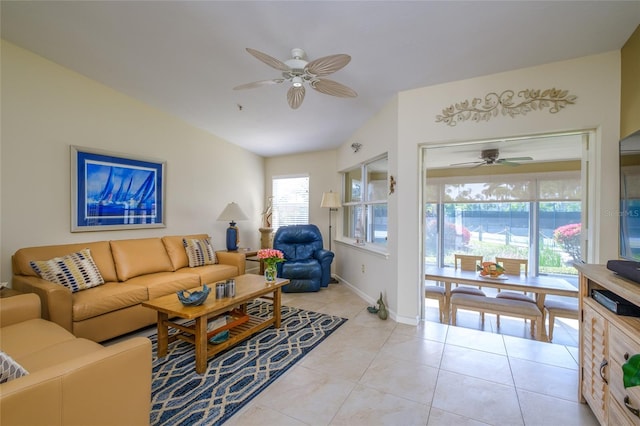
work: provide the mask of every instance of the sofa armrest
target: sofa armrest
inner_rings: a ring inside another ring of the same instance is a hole
[[[26,321],[27,320],[40,318],[41,314],[41,303],[39,297],[36,295],[31,293],[29,294],[22,294],[2,299],[0,299],[0,327],[4,327],[10,325]]]
[[[70,290],[62,285],[50,282],[34,276],[14,275],[12,281],[12,287],[16,290],[25,293],[36,293],[40,298],[41,302],[42,318],[55,322],[69,331],[73,333],[72,324],[72,294]]]
[[[150,412],[152,362],[151,343],[149,339],[142,337],[136,337],[108,346],[102,349],[38,371],[0,385],[0,424],[61,425],[148,425]]]
[[[236,266],[238,270],[238,275],[242,275],[245,274],[246,262],[246,257],[243,253],[235,252],[221,251],[217,251],[216,256],[218,260],[218,263],[227,265]]]

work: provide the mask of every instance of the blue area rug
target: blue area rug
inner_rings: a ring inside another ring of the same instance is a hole
[[[282,316],[281,329],[271,327],[210,359],[206,373],[202,375],[195,374],[195,358],[193,345],[179,340],[170,344],[168,355],[162,359],[156,358],[157,335],[150,336],[153,346],[152,406],[150,420],[151,425],[219,425],[228,419],[345,322],[343,318],[282,306],[281,310]],[[271,316],[272,304],[260,301],[255,301],[248,305],[248,310],[253,316]]]

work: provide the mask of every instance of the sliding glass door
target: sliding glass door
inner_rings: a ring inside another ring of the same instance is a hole
[[[528,259],[529,274],[561,275],[576,282],[577,271],[571,264],[583,258],[581,228],[583,220],[583,187],[582,154],[590,132],[574,133],[495,141],[478,141],[423,148],[423,178],[422,182],[423,210],[423,265],[454,266],[454,253],[482,255],[485,261],[494,261],[496,257]],[[496,158],[487,160],[487,151]],[[501,157],[509,160],[498,161]]]

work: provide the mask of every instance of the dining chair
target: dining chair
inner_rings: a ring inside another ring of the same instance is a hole
[[[512,275],[519,276],[521,275],[528,276],[528,259],[511,258],[501,257],[496,257],[495,262],[503,267],[505,275]],[[497,298],[516,300],[527,302],[535,303],[534,299],[528,296],[526,292],[522,293],[513,291],[500,291],[499,288],[496,297]],[[499,328],[500,325],[500,315],[496,315],[496,323]]]
[[[528,274],[528,259],[513,258],[499,257],[495,257],[495,262],[503,267],[505,274],[510,275],[521,275],[523,272],[526,277]]]
[[[447,315],[448,303],[446,299],[446,293],[445,288],[437,285],[426,285],[425,288],[425,298],[429,299],[433,299],[438,301],[439,311],[439,318],[441,323],[447,323]]]
[[[479,255],[470,255],[454,254],[454,265],[455,269],[470,271],[477,271],[478,266],[481,266],[483,261],[483,256]],[[463,285],[464,286],[459,286],[456,282],[456,287],[450,291],[453,293],[458,292],[468,294],[482,295],[487,296],[481,289],[481,287],[477,288],[472,287]]]
[[[549,342],[551,342],[553,337],[554,323],[556,317],[559,317],[573,319],[579,319],[578,308],[578,299],[574,298],[566,298],[553,299],[546,299],[544,303],[544,308],[549,320],[549,325],[548,334]]]
[[[483,259],[483,255],[474,255],[454,254],[454,265],[455,269],[470,271],[477,271],[478,266],[482,266]],[[486,293],[480,289],[481,287],[476,288],[465,285],[460,286],[456,283],[456,287],[451,289],[451,295],[458,294],[469,294],[486,297]],[[482,325],[484,323],[484,312],[480,312]],[[450,309],[450,305],[446,308]]]
[[[474,255],[454,254],[454,261],[455,269],[467,270],[472,271],[477,271],[477,266],[481,265],[483,261],[483,255]]]

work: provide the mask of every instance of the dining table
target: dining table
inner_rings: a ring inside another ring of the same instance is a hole
[[[429,280],[444,283],[447,312],[445,312],[445,322],[449,322],[449,310],[452,284],[462,284],[477,287],[486,287],[495,288],[499,290],[508,290],[533,294],[535,303],[542,313],[542,337],[547,339],[546,326],[546,317],[544,307],[545,297],[549,295],[565,296],[579,298],[578,288],[562,278],[545,275],[502,275],[496,278],[481,275],[479,272],[466,270],[450,267],[440,267],[429,265],[425,269],[425,280]]]

